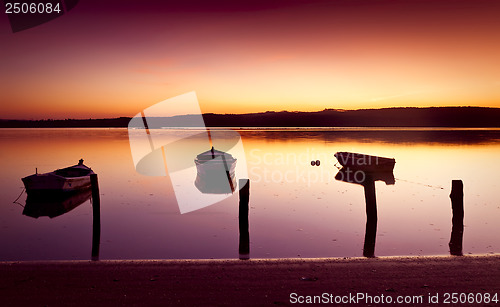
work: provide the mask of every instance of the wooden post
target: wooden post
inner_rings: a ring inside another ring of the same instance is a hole
[[[99,260],[100,235],[100,199],[98,181],[97,174],[91,174],[90,177],[91,181],[92,195],[93,222],[92,250],[91,259],[95,261]]]
[[[450,253],[451,255],[462,256],[463,228],[464,211],[463,200],[463,184],[462,180],[452,180],[452,189],[450,195],[452,206],[452,231],[450,240],[449,245]]]
[[[363,184],[365,196],[366,208],[366,218],[367,216],[366,225],[365,236],[363,252],[363,256],[368,257],[374,257],[375,255],[374,251],[375,249],[376,234],[377,228],[377,214],[376,197],[375,184],[374,180],[367,176],[366,180]]]
[[[240,179],[239,182],[239,232],[240,236],[239,241],[239,259],[244,260],[248,260],[250,252],[249,243],[249,221],[248,217],[249,213],[249,193],[250,179]]]

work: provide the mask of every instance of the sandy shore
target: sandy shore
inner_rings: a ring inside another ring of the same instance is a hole
[[[371,305],[382,305],[381,297],[387,302],[389,296],[394,302],[399,295],[415,301],[406,305],[435,306],[443,304],[447,293],[475,293],[484,298],[484,293],[500,293],[500,255],[485,256],[443,257],[410,257],[327,259],[242,260],[203,260],[119,261],[56,261],[34,262],[0,262],[0,306],[7,306],[165,306],[170,305],[199,306],[216,305],[239,306],[279,305],[284,306],[298,305],[299,301],[317,298],[325,302],[344,301],[345,305],[363,305],[370,304],[368,296],[372,297]],[[437,298],[439,304],[428,303]],[[500,303],[490,302],[493,307]]]

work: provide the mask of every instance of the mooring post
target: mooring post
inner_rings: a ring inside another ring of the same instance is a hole
[[[450,254],[453,255],[459,256],[463,255],[462,249],[463,235],[463,221],[464,217],[463,192],[463,184],[462,180],[452,180],[452,187],[450,195],[452,206],[452,231],[450,240],[449,244]]]
[[[240,236],[239,241],[239,259],[244,260],[249,259],[250,250],[249,245],[249,194],[250,179],[240,179],[239,182],[239,232]]]
[[[91,181],[92,197],[93,221],[92,251],[91,258],[94,262],[95,261],[99,260],[100,235],[100,201],[98,181],[97,174],[91,174],[90,177]]]
[[[376,198],[375,183],[373,179],[367,177],[365,182],[363,184],[365,196],[366,208],[366,218],[367,216],[366,224],[364,245],[363,252],[363,256],[368,257],[375,257],[375,246],[377,226],[377,211]]]

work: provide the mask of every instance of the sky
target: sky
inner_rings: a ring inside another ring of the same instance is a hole
[[[133,116],[152,105],[168,98],[192,91],[196,92],[202,112],[227,113],[241,113],[271,111],[318,111],[326,108],[341,109],[442,106],[479,106],[500,107],[500,0],[272,0],[236,1],[80,0],[76,7],[62,16],[34,28],[12,33],[6,13],[0,13],[0,119],[92,118]]]

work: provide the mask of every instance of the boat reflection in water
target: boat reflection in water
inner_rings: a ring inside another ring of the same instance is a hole
[[[50,218],[54,218],[66,214],[87,201],[92,198],[93,200],[93,215],[92,238],[92,243],[91,260],[99,260],[100,232],[100,209],[98,197],[98,189],[97,184],[80,189],[74,189],[70,191],[57,190],[47,189],[49,190],[38,189],[27,192],[26,203],[22,214],[34,218],[46,216]],[[96,181],[97,181],[97,175],[93,175]]]
[[[367,183],[371,181],[381,181],[388,185],[395,185],[395,178],[393,172],[385,172],[387,171],[379,172],[368,172],[350,167],[343,167],[338,172],[335,177],[336,180],[355,184],[363,185],[363,186]]]
[[[82,204],[91,198],[92,191],[90,187],[87,188],[70,192],[54,191],[50,191],[35,193],[28,193],[27,195],[26,204],[23,211],[23,215],[35,218],[43,216],[47,216],[51,218],[57,217],[70,211]]]
[[[367,219],[366,223],[365,238],[363,250],[363,256],[368,257],[374,257],[377,226],[377,209],[376,200],[375,181],[382,181],[389,185],[395,184],[395,180],[393,171],[395,160],[390,158],[385,158],[354,153],[340,152],[334,155],[343,166],[336,175],[334,179],[349,183],[362,185],[364,188],[366,207],[366,213]]]
[[[237,186],[235,175],[235,169],[237,160],[231,154],[217,150],[212,147],[211,149],[198,155],[195,160],[197,171],[197,175],[195,181],[196,188],[201,192],[205,194],[225,194],[234,193]]]
[[[233,194],[237,188],[235,173],[236,164],[237,160],[230,154],[213,148],[196,156],[195,162],[197,173],[195,184],[196,188],[203,194]],[[249,179],[240,179],[239,182],[239,238],[239,258],[242,260],[247,260],[250,258],[249,235],[249,224],[248,219],[249,209],[248,205],[249,201]]]

